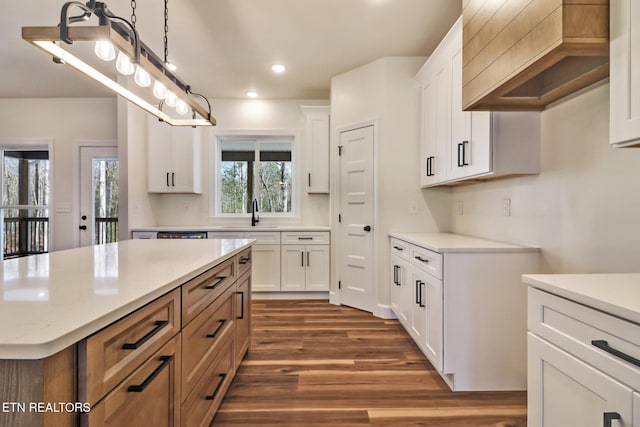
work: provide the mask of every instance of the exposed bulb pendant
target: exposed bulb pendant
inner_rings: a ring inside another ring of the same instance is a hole
[[[175,107],[178,101],[176,94],[170,91],[167,91],[167,94],[165,100],[166,105],[170,107]]]
[[[127,55],[119,51],[116,63],[116,69],[123,75],[127,76],[133,74],[135,71],[135,66]]]
[[[167,90],[166,86],[162,83],[158,81],[157,80],[154,84],[153,90],[153,94],[156,98],[160,100],[165,99],[167,94]]]
[[[142,67],[138,66],[137,65],[135,73],[134,80],[137,85],[141,87],[146,87],[150,86],[151,82],[151,78],[148,72],[143,69]]]
[[[189,111],[188,106],[185,101],[181,100],[178,100],[176,106],[176,112],[181,115],[186,115],[188,112]]]
[[[100,40],[95,43],[94,53],[101,59],[105,61],[111,61],[116,58],[116,54],[115,49],[113,45],[110,41]]]
[[[167,61],[165,64],[168,69],[172,71],[176,71],[177,70],[177,66],[172,63]]]

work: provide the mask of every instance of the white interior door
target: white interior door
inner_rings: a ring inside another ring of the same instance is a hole
[[[79,227],[79,240],[80,246],[86,246],[103,243],[109,243],[117,240],[117,178],[118,174],[117,167],[117,147],[103,147],[81,146],[80,151],[80,204]]]
[[[374,174],[374,126],[367,126],[340,133],[341,154],[340,159],[340,210],[341,220],[340,224],[339,259],[340,303],[368,311],[372,311],[374,298],[373,279],[373,229],[374,209],[373,200],[374,184],[373,180]]]

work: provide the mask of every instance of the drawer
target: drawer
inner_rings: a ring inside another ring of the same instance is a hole
[[[244,238],[249,239],[254,239],[256,240],[255,244],[280,244],[281,240],[281,232],[252,231],[244,233]]]
[[[443,261],[442,254],[414,245],[410,245],[410,261],[413,265],[437,278],[442,279],[442,269]]]
[[[251,248],[249,248],[236,255],[235,259],[237,263],[237,269],[238,273],[236,277],[239,277],[246,273],[246,272],[251,271],[252,263],[252,252]]]
[[[244,239],[244,232],[238,231],[225,231],[219,232],[215,231],[217,232],[208,232],[207,234],[207,238],[210,239]]]
[[[232,258],[205,272],[186,283],[182,287],[182,326],[183,328],[190,322],[212,302],[221,295],[226,289],[230,285],[235,281],[236,276],[236,263],[235,258]]]
[[[81,425],[95,427],[148,426],[167,426],[178,427],[180,419],[179,388],[177,383],[179,376],[181,351],[180,350],[180,336],[177,335],[159,350],[96,405],[92,405],[90,412],[82,415]]]
[[[79,382],[78,386],[79,400],[93,405],[109,391],[128,376],[180,330],[180,290],[176,289],[168,294],[152,302],[79,343],[78,365],[79,373]]]
[[[192,321],[182,332],[182,347],[183,351],[182,364],[182,399],[184,400],[204,373],[225,341],[235,333],[235,322],[233,314],[234,304],[235,286],[231,286],[227,290]]]
[[[182,405],[181,411],[182,417],[181,427],[208,427],[213,419],[233,378],[234,373],[233,364],[233,348],[232,343],[232,339],[226,341],[215,359],[206,370],[201,379]]]
[[[409,260],[411,256],[410,248],[410,244],[401,240],[394,238],[390,238],[390,253],[398,256],[404,259]]]
[[[282,232],[282,244],[302,244],[306,245],[315,244],[325,244],[325,245],[330,243],[330,232]]]
[[[528,329],[532,332],[563,349],[574,356],[596,367],[611,376],[635,389],[640,389],[640,325],[613,316],[580,304],[534,288],[528,288]]]

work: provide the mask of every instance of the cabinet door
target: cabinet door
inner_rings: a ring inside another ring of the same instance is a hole
[[[171,192],[170,182],[171,176],[171,127],[165,123],[161,122],[154,118],[147,117],[147,156],[148,192],[157,193]]]
[[[410,305],[409,313],[410,317],[410,333],[414,340],[423,351],[424,349],[426,326],[426,289],[429,278],[428,274],[416,269],[413,269],[412,280],[409,285],[412,295],[412,299],[409,301]]]
[[[201,193],[201,133],[200,128],[182,127],[174,127],[171,128],[171,136],[172,140],[171,149],[171,160],[170,181],[172,192],[189,193]]]
[[[305,177],[307,189],[307,193],[329,193],[329,106],[312,106],[301,108],[306,115],[306,128],[304,145],[306,154],[306,165],[307,173]]]
[[[442,345],[443,339],[443,284],[441,280],[434,278],[430,276],[426,276],[426,286],[424,292],[423,298],[426,298],[426,323],[424,337],[424,350],[425,354],[437,370],[442,371],[443,349]]]
[[[413,292],[411,286],[412,277],[411,272],[406,261],[397,256],[392,256],[391,289],[391,305],[398,319],[405,329],[410,330],[410,326],[409,322],[412,303]]]
[[[610,426],[632,426],[632,390],[599,371],[535,335],[528,332],[528,427],[564,427],[569,426],[592,427],[602,427],[605,414],[616,414],[620,416],[619,420],[613,422]]]
[[[236,370],[249,349],[250,345],[251,313],[251,290],[252,273],[248,272],[238,279],[236,286],[236,301],[235,312],[236,334],[236,346],[235,350],[236,354],[235,364]]]
[[[306,270],[305,263],[306,257],[304,245],[282,245],[281,254],[281,291],[305,291],[305,276]]]
[[[423,187],[446,181],[446,174],[445,159],[446,155],[445,142],[447,128],[444,122],[446,118],[446,111],[443,105],[447,101],[444,95],[446,89],[438,85],[447,85],[447,71],[441,66],[432,77],[423,83],[422,92],[422,150],[420,176],[420,182]]]
[[[617,0],[610,3],[610,142],[619,146],[636,145],[640,144],[640,30],[637,24],[640,20],[640,0]]]
[[[271,244],[267,245],[254,245],[252,248],[252,258],[253,291],[280,291],[281,269],[281,252],[279,244]]]
[[[305,291],[329,291],[330,262],[329,245],[306,245],[305,248],[306,258],[305,262],[306,266],[306,282]]]

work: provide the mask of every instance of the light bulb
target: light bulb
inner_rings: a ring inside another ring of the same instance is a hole
[[[94,53],[101,59],[105,61],[110,61],[116,58],[116,53],[113,44],[109,41],[104,40],[100,40],[95,43]]]
[[[156,81],[154,84],[153,91],[153,95],[158,99],[165,99],[167,93],[167,89],[165,85],[159,81]]]
[[[135,71],[135,66],[127,55],[119,51],[116,63],[116,68],[121,74],[126,75],[132,75]]]
[[[150,76],[147,71],[146,71],[141,67],[138,65],[135,72],[134,80],[136,84],[142,87],[147,87],[151,84],[151,80]]]
[[[187,114],[189,110],[188,106],[186,102],[180,99],[180,100],[177,101],[176,108],[176,112],[181,115],[185,115]]]
[[[168,90],[165,98],[165,102],[167,106],[171,107],[175,107],[177,103],[178,100],[176,94]]]
[[[175,71],[177,70],[177,66],[172,63],[168,61],[166,61],[165,64],[167,68],[171,71]]]

